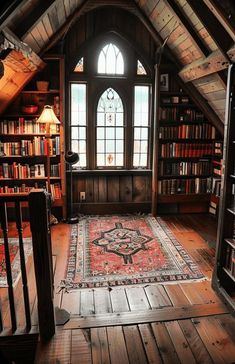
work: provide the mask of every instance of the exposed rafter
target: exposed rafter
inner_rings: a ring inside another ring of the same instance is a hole
[[[183,26],[190,37],[192,42],[200,51],[203,56],[208,56],[210,52],[210,51],[203,42],[198,34],[191,24],[188,19],[183,12],[174,1],[175,0],[165,0],[165,1],[173,14],[174,14],[175,18],[177,18]]]
[[[224,56],[224,57],[228,57],[226,53],[232,45],[233,44],[233,40],[218,20],[210,11],[207,6],[203,1],[193,0],[187,0],[187,1],[204,26]]]
[[[21,22],[17,28],[14,28],[14,32],[21,38],[27,33],[30,33],[31,29],[36,26],[36,24],[40,22],[41,18],[42,19],[46,12],[50,11],[50,8],[54,6],[56,2],[56,0],[49,0],[45,1],[40,1],[37,5],[33,7],[31,13]]]
[[[222,25],[227,32],[233,40],[235,43],[235,30],[234,28],[225,15],[223,9],[221,5],[213,0],[203,0],[204,2]]]
[[[33,52],[31,48],[27,45],[19,40],[10,30],[5,29],[0,32],[0,50],[12,50],[16,52],[20,55],[17,59],[16,62],[17,64],[22,63],[22,72],[30,72],[35,71],[41,68],[44,64],[37,54]],[[11,59],[15,59],[15,57],[11,58],[8,54],[7,58],[9,63]]]
[[[0,29],[2,29],[5,25],[5,23],[9,22],[10,19],[13,18],[16,12],[18,7],[23,4],[27,2],[29,0],[15,0],[11,1],[4,1],[4,3],[2,7],[1,5],[0,12]]]

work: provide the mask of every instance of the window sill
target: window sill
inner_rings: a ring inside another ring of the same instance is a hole
[[[103,169],[97,170],[89,170],[77,169],[73,169],[73,174],[92,175],[113,175],[117,176],[126,175],[150,175],[152,174],[152,170],[150,169],[131,169],[129,170],[125,169],[117,170],[107,170]]]

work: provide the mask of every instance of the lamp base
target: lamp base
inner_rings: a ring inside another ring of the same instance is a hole
[[[74,224],[78,223],[79,220],[78,217],[75,216],[67,218],[66,222],[69,224]]]

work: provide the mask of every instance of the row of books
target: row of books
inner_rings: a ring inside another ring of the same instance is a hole
[[[27,164],[22,164],[14,162],[12,164],[4,163],[0,164],[0,178],[10,178],[17,179],[32,178],[32,177],[36,178],[45,177],[45,165],[43,164],[35,164],[31,165]],[[50,165],[51,177],[59,177],[60,175],[60,164],[54,164]]]
[[[217,141],[214,143],[214,154],[220,156],[223,154],[223,142]]]
[[[175,107],[160,107],[160,120],[164,121],[187,122],[198,122],[204,121],[204,116],[201,112],[194,109],[188,108],[181,108],[177,107],[173,106]]]
[[[195,194],[208,193],[210,192],[210,188],[211,182],[210,178],[195,178],[193,179],[171,179],[159,180],[158,183],[158,194]]]
[[[217,176],[221,176],[222,174],[222,160],[213,160],[212,162],[213,170],[213,174],[215,174]]]
[[[17,120],[4,120],[0,122],[0,133],[3,134],[27,134],[36,133],[34,134],[41,133],[45,133],[45,124],[39,123],[38,124],[36,119],[31,120],[27,120],[21,117]]]
[[[212,177],[211,180],[211,193],[219,197],[221,193],[221,178]]]
[[[235,279],[235,249],[229,244],[227,244],[225,258],[224,266]]]
[[[164,161],[159,161],[159,174],[160,176],[171,175],[175,176],[188,175],[207,175],[211,174],[211,164],[210,160],[206,159],[204,160],[200,160],[197,162],[188,162],[190,161],[184,162],[177,162],[171,163]]]
[[[159,138],[162,139],[195,139],[215,139],[216,132],[215,131],[215,127],[207,123],[202,123],[204,124],[195,125],[197,124],[190,125],[182,124],[184,125],[175,126],[171,126],[165,127],[161,126],[159,129]]]
[[[28,193],[34,189],[43,188],[44,190],[48,190],[47,185],[46,183],[35,183],[34,185],[30,186],[23,184],[19,186],[13,186],[15,187],[4,185],[6,186],[0,186],[0,193],[8,193],[6,194],[13,193]],[[50,185],[51,190],[51,194],[52,200],[60,199],[62,197],[60,185],[59,183],[55,183]]]
[[[0,142],[0,155],[13,156],[13,155],[26,156],[36,156],[45,155],[49,154],[50,156],[55,155],[60,155],[60,139],[59,135],[54,138],[48,138],[35,136],[32,140],[22,140],[18,142]]]
[[[213,150],[213,146],[212,143],[178,143],[174,142],[172,143],[167,143],[161,144],[160,149],[160,157],[166,158],[177,157],[201,157],[211,155]]]
[[[46,132],[45,128],[45,124],[39,123],[37,123],[37,118],[29,120],[22,117],[21,117],[17,120],[4,120],[0,121],[0,134],[35,134],[44,133]],[[50,128],[50,133],[54,132],[55,133],[59,132],[59,125],[53,125],[53,128]]]

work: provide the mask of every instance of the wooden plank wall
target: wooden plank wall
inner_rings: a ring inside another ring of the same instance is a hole
[[[74,172],[73,184],[74,198],[74,203],[78,203],[81,202],[80,197],[80,192],[86,192],[86,202],[91,203],[109,203],[111,202],[116,203],[147,202],[151,201],[151,175],[124,175],[126,176],[118,175],[111,176],[105,175],[85,176],[79,175],[79,171],[76,175]]]

